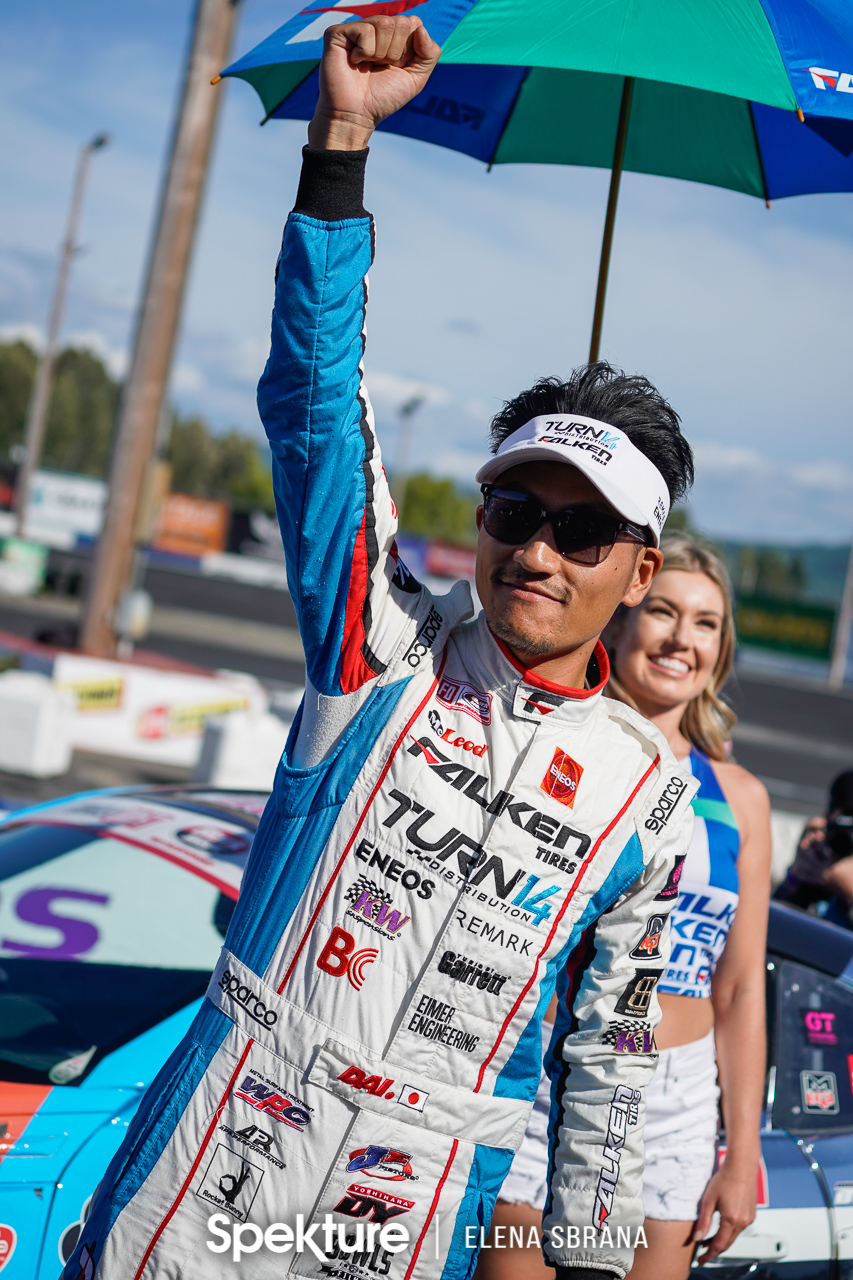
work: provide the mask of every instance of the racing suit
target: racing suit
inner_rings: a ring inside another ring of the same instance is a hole
[[[652,726],[630,708],[602,697],[608,659],[599,644],[585,691],[563,688],[524,670],[473,613],[467,583],[434,597],[405,570],[394,545],[396,523],[363,379],[364,323],[374,224],[361,205],[364,155],[307,152],[297,205],[286,226],[278,271],[271,354],[259,388],[259,406],[272,449],[276,500],[307,666],[307,689],[257,834],[222,956],[193,1027],[152,1086],[105,1177],[66,1275],[129,1279],[276,1276],[459,1280],[472,1274],[480,1238],[527,1122],[541,1070],[540,1022],[556,987],[561,1002],[548,1064],[552,1074],[550,1196],[545,1212],[546,1252],[558,1266],[625,1274],[641,1222],[643,1090],[654,1068],[655,986],[668,952],[641,949],[651,918],[665,915],[674,898],[673,867],[690,842],[693,781]],[[408,1248],[348,1253],[336,1242],[322,1261],[308,1248],[281,1256],[261,1248],[237,1263],[208,1249],[208,1218],[217,1211],[236,1223],[309,1222],[395,1222],[408,1228]]]

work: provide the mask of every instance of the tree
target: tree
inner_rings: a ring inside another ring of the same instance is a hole
[[[79,473],[97,477],[106,477],[109,462],[112,434],[118,403],[119,385],[111,376],[101,360],[89,350],[67,348],[60,353],[56,362],[41,465],[49,469]]]
[[[12,449],[23,440],[28,405],[37,362],[36,352],[26,342],[19,341],[12,343],[0,343],[0,457],[8,458]]]
[[[477,535],[475,517],[478,500],[474,495],[460,490],[451,479],[434,477],[423,471],[410,476],[406,487],[405,507],[401,515],[400,530],[426,537],[458,543],[475,543]]]
[[[183,418],[175,416],[166,455],[172,469],[172,491],[198,496],[228,500],[236,510],[262,509],[271,514],[274,510],[274,504],[271,471],[266,459],[262,459],[257,443],[235,429],[222,436],[214,436],[200,417]]]

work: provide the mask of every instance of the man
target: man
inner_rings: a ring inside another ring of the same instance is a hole
[[[649,384],[596,365],[563,384],[544,381],[509,404],[493,423],[495,455],[481,470],[477,588],[485,613],[473,623],[467,584],[437,599],[412,579],[396,555],[395,519],[361,374],[367,275],[373,226],[360,201],[367,142],[374,125],[421,90],[440,52],[414,17],[336,25],[327,33],[319,104],[279,265],[270,357],[258,401],[271,444],[279,515],[306,658],[308,688],[258,834],[220,963],[193,1028],[152,1087],[103,1183],[67,1274],[126,1280],[180,1276],[461,1278],[473,1272],[478,1241],[527,1121],[541,1070],[540,1021],[556,987],[562,997],[554,1041],[553,1174],[544,1246],[560,1277],[625,1275],[641,1222],[643,1087],[653,1069],[654,987],[666,961],[666,938],[646,944],[676,897],[676,858],[688,845],[693,781],[642,717],[600,696],[609,671],[598,636],[618,604],[640,602],[661,562],[658,542],[669,505],[691,478],[691,456],[671,410]],[[332,1223],[321,1259],[298,1239],[284,1259],[259,1234],[275,1221],[293,1227],[301,1213],[306,1224]],[[211,1252],[225,1222],[238,1237],[259,1227],[250,1256]],[[393,1220],[408,1238],[400,1253],[355,1229]]]
[[[794,861],[788,869],[785,879],[773,895],[775,899],[806,910],[811,910],[840,927],[853,928],[853,771],[847,770],[838,775],[829,787],[826,817],[812,817],[806,825],[800,840]]]

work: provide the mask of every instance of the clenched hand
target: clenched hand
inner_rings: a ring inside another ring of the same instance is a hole
[[[440,57],[440,48],[430,37],[418,16],[379,17],[333,26],[326,30],[320,72],[320,90],[317,108],[308,130],[309,145],[315,149],[358,150],[365,148],[376,125],[404,106],[421,91]]]

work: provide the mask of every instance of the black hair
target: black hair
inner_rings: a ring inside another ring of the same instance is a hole
[[[535,417],[550,414],[573,414],[596,419],[620,430],[653,462],[665,480],[672,504],[683,498],[693,483],[694,467],[691,447],[681,432],[679,416],[651,383],[643,375],[628,375],[603,360],[577,367],[566,382],[555,376],[543,378],[505,404],[491,421],[490,432],[493,453],[509,435]]]

